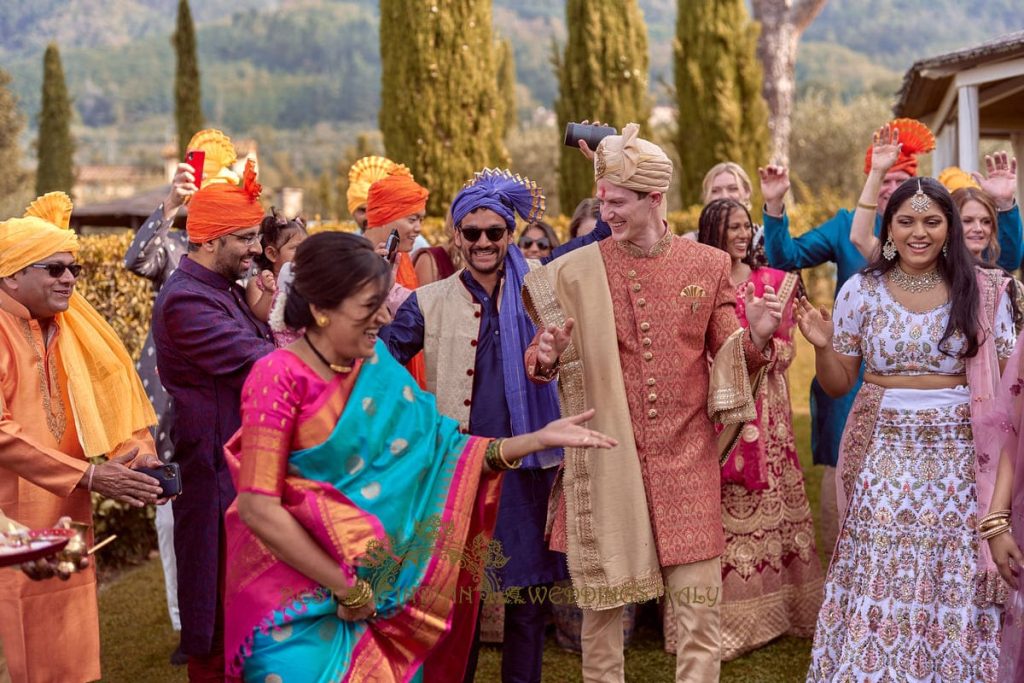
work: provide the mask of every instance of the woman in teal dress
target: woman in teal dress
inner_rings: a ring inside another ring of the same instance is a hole
[[[492,586],[489,573],[503,558],[491,538],[501,483],[495,472],[513,467],[529,452],[559,446],[609,447],[614,441],[583,426],[593,412],[554,422],[538,432],[502,440],[482,439],[460,433],[456,422],[437,413],[433,396],[423,391],[377,340],[377,331],[391,319],[384,304],[390,285],[390,267],[362,237],[342,233],[322,233],[302,242],[294,260],[295,278],[284,310],[288,327],[308,330],[302,338],[256,362],[243,390],[242,427],[225,449],[239,495],[226,516],[228,551],[225,598],[228,677],[258,682],[461,680],[480,594]]]

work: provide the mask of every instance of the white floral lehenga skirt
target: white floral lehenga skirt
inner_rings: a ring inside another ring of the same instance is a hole
[[[1001,606],[1007,592],[997,575],[978,572],[973,442],[967,387],[939,390],[887,389],[865,384],[850,416],[844,436],[844,455],[849,452],[847,439],[868,439],[859,462],[845,462],[840,483],[847,495],[848,509],[827,578],[815,634],[808,682],[995,681],[998,667]]]

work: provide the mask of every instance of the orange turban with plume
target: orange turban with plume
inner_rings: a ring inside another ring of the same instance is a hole
[[[259,201],[262,187],[256,180],[255,162],[250,158],[246,163],[241,186],[228,183],[215,183],[206,185],[194,194],[188,207],[187,230],[189,242],[201,244],[236,231],[260,224],[264,216],[264,211]]]
[[[917,155],[933,151],[935,147],[935,139],[933,134],[926,125],[914,119],[906,118],[899,118],[890,122],[890,127],[899,131],[900,152],[896,163],[889,169],[889,173],[900,171],[907,172],[911,177],[917,174],[918,164]],[[864,171],[865,175],[870,172],[872,160],[872,147],[869,146],[866,153]]]
[[[352,165],[348,174],[349,183],[346,195],[348,209],[350,214],[354,214],[360,207],[365,207],[370,187],[376,182],[384,178],[397,167],[406,168],[387,158],[373,155],[361,158]]]
[[[388,176],[374,183],[370,188],[367,199],[367,227],[372,228],[386,225],[391,222],[411,215],[425,211],[429,191],[416,183],[408,169],[403,166],[399,166],[391,171]]]

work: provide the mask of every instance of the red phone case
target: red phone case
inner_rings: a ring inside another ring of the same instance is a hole
[[[202,182],[205,159],[205,151],[201,150],[193,150],[186,153],[185,162],[192,166],[195,179],[195,184],[198,188]]]

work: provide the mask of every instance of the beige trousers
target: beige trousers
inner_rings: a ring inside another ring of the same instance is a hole
[[[721,568],[720,557],[684,565],[662,568],[666,589],[665,600],[671,600],[677,622],[676,683],[713,683],[719,680],[720,666],[720,630]],[[583,610],[582,635],[583,664],[581,669],[585,683],[625,683],[622,618],[624,607],[604,610]]]
[[[821,532],[822,546],[826,553],[826,563],[833,553],[839,532],[839,517],[837,505],[837,483],[836,479],[837,471],[835,467],[824,466],[821,482],[820,496]]]

